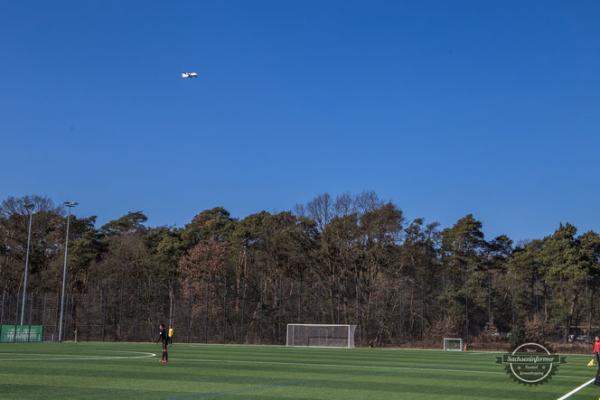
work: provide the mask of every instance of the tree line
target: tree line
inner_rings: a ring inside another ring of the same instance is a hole
[[[570,335],[597,333],[599,310],[594,297],[600,286],[600,236],[595,232],[578,233],[575,225],[561,224],[549,236],[516,244],[506,234],[486,240],[481,222],[469,213],[447,229],[421,218],[407,221],[398,205],[380,200],[372,191],[354,195],[320,195],[290,211],[272,213],[264,211],[238,219],[221,207],[202,211],[183,227],[147,226],[144,212],[131,212],[97,228],[96,217],[71,216],[67,282],[67,338],[72,338],[77,330],[80,339],[109,340],[146,340],[154,337],[158,322],[173,323],[178,340],[250,343],[285,343],[287,323],[358,324],[357,343],[364,345],[391,345],[419,341],[437,341],[442,337],[462,337],[468,341],[537,339],[568,340]],[[27,202],[34,205],[29,275],[26,302],[27,322],[45,324],[47,337],[55,332],[62,275],[66,221],[65,210],[43,196],[28,196],[20,198],[9,197],[0,204],[0,323],[17,323],[21,305],[28,222]]]

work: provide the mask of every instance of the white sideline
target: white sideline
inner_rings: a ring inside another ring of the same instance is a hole
[[[569,392],[556,400],[564,400],[576,393],[587,386],[595,381],[595,378],[594,378]]]
[[[64,360],[70,361],[83,360],[109,360],[132,359],[139,359],[156,357],[155,353],[132,351],[120,351],[114,350],[110,352],[129,353],[137,354],[139,355],[127,356],[108,356],[98,355],[94,356],[90,355],[64,354],[42,353],[29,353],[7,352],[0,352],[0,361],[46,361],[57,360],[55,361]],[[16,358],[3,358],[2,355],[19,355],[22,357]],[[26,357],[28,356],[33,356],[36,358]]]

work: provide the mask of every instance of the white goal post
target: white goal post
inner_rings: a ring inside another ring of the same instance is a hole
[[[443,350],[446,351],[463,351],[464,347],[463,346],[463,342],[462,338],[443,338]]]
[[[354,339],[357,325],[323,324],[287,324],[286,346],[323,347],[332,347],[355,348]]]

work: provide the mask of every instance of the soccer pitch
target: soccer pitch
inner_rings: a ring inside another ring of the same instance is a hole
[[[200,345],[177,343],[170,349],[170,363],[166,366],[159,365],[160,345],[140,343],[65,343],[61,344],[0,344],[0,399],[51,399],[219,399],[223,400],[252,399],[272,400],[283,399],[307,400],[311,399],[336,400],[445,399],[557,399],[594,377],[595,369],[585,367],[590,356],[567,356],[567,362],[548,383],[538,386],[524,386],[513,381],[495,361],[495,353],[457,353],[422,350],[289,348],[272,346],[240,346]],[[600,387],[589,385],[571,396],[570,400],[597,399],[600,395]]]

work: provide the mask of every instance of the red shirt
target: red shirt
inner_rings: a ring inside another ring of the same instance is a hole
[[[594,348],[593,353],[599,353],[600,351],[600,341],[596,341],[594,345]]]

